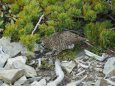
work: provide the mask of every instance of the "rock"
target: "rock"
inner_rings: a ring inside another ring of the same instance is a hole
[[[45,79],[41,79],[39,82],[35,81],[30,85],[32,86],[46,86],[46,80]]]
[[[91,82],[88,82],[84,81],[82,86],[93,86]]]
[[[0,68],[4,68],[3,67],[9,57],[9,55],[4,53],[2,49],[2,45],[0,48]]]
[[[25,48],[21,43],[17,42],[12,42],[11,44],[10,40],[12,39],[4,37],[0,39],[0,46],[4,47],[3,48],[3,51],[7,54],[11,56],[9,57],[13,57],[17,55],[18,53],[26,51],[25,50]]]
[[[26,70],[25,71],[25,73],[26,77],[33,77],[37,76],[36,70],[32,67],[27,65],[25,65],[22,69]]]
[[[48,81],[52,78],[51,77],[47,77],[49,76],[45,77],[42,77],[47,81]]]
[[[13,68],[22,69],[24,69],[26,77],[33,77],[37,76],[36,70],[32,67],[20,62],[13,62]]]
[[[108,74],[107,73],[106,78],[109,78],[114,79],[115,82],[115,70],[113,70]]]
[[[0,70],[0,79],[7,83],[13,83],[18,79],[24,75],[24,70],[20,69],[12,69],[10,70]]]
[[[62,67],[64,67],[67,72],[70,73],[76,65],[73,61],[67,62],[69,61],[64,61],[61,63]]]
[[[35,81],[38,81],[42,78],[40,77],[33,77],[28,79],[23,83],[26,85],[27,85]]]
[[[29,86],[40,86],[38,82],[36,81],[35,81]]]
[[[25,51],[25,49],[23,45],[21,43],[17,42],[12,42],[14,43],[11,43],[8,49],[7,48],[8,54],[12,57],[13,57],[20,53],[21,51],[21,53]]]
[[[67,84],[66,86],[76,86],[80,85],[83,81],[84,80],[88,77],[87,76],[86,74],[82,79],[75,81],[73,81]]]
[[[9,85],[5,83],[4,83],[1,85],[0,86],[11,86]]]
[[[51,81],[45,86],[57,86],[55,82]]]
[[[23,86],[21,84],[17,83],[16,83],[12,86]]]
[[[115,57],[111,57],[113,58],[109,58],[105,64],[104,66],[103,73],[106,75],[110,74],[111,71],[115,70]]]
[[[46,86],[46,80],[45,79],[41,79],[38,83],[39,83],[39,86]]]
[[[0,80],[0,86],[3,84],[3,81]]]
[[[26,76],[24,76],[22,77],[13,84],[15,85],[21,85],[27,80]]]
[[[4,68],[7,69],[11,69],[12,67],[13,62],[20,62],[24,64],[26,63],[27,58],[24,56],[18,56],[14,58],[9,58],[7,62],[7,63]]]
[[[66,85],[67,86],[76,86],[76,82],[71,82]]]
[[[108,85],[107,81],[103,79],[100,79],[96,81],[95,86],[108,86]]]

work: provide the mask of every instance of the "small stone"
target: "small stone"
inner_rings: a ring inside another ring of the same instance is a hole
[[[0,70],[0,79],[7,83],[13,83],[17,80],[24,75],[24,70],[18,69],[12,69],[10,70]]]
[[[70,73],[76,65],[75,62],[72,61],[68,62],[70,61],[65,61],[64,63],[64,60],[61,64],[63,68],[64,67],[67,72]]]

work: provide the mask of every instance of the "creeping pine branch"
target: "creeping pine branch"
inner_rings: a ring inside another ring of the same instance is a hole
[[[48,83],[47,86],[56,86],[62,81],[64,77],[64,73],[61,68],[60,63],[60,61],[58,60],[56,60],[55,65],[55,70],[57,77],[58,75],[57,79]]]
[[[42,15],[34,28],[31,34],[32,35],[33,35],[37,28],[40,24],[41,20],[43,19],[44,15]]]

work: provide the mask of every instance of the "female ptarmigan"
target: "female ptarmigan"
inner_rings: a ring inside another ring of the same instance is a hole
[[[42,44],[45,49],[49,49],[50,50],[55,51],[56,54],[58,54],[62,51],[67,49],[71,49],[76,45],[82,42],[85,42],[86,40],[86,38],[84,38],[75,33],[74,33],[70,31],[62,31],[64,32],[59,32],[55,33],[49,37],[45,37],[42,41]]]

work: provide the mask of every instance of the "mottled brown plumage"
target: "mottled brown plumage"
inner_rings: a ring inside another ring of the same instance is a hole
[[[43,46],[44,44],[44,48],[51,49],[52,50],[56,50],[58,53],[64,50],[73,48],[74,46],[74,45],[78,44],[83,41],[86,41],[86,39],[72,32],[68,31],[63,31],[65,32],[59,32],[55,33],[49,37],[45,37],[42,41]]]

